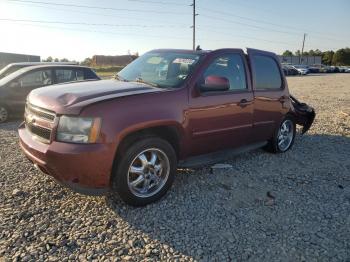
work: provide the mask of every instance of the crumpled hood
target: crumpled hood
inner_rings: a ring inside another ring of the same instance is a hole
[[[146,93],[159,92],[163,90],[142,83],[130,82],[123,82],[115,80],[100,80],[98,81],[89,81],[55,85],[39,88],[32,91],[29,95],[27,99],[31,104],[49,110],[53,111],[59,114],[79,114],[82,108],[87,105],[105,100],[121,97]]]

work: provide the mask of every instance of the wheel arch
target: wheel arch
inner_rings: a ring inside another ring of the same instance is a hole
[[[132,129],[134,131],[124,132],[120,135],[118,139],[119,143],[118,143],[115,154],[112,168],[112,172],[110,178],[111,183],[112,183],[113,178],[118,166],[118,162],[121,158],[122,153],[125,152],[130,144],[134,143],[137,141],[150,137],[158,137],[167,141],[174,149],[178,160],[181,153],[181,141],[183,133],[179,127],[175,124],[170,124],[164,125],[154,125],[142,128]]]

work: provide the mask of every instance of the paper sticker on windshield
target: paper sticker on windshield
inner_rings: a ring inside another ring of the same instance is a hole
[[[172,62],[175,63],[186,64],[190,65],[194,63],[196,61],[193,59],[177,58]]]
[[[162,57],[158,57],[154,56],[156,57],[150,57],[147,61],[147,63],[154,64],[158,64],[162,61]]]

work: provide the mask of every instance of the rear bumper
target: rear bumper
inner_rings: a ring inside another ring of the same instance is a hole
[[[30,133],[21,125],[18,130],[20,139],[19,143],[26,157],[39,169],[44,173],[49,175],[59,183],[71,189],[76,192],[89,195],[102,195],[108,192],[110,187],[110,177],[112,170],[114,155],[112,147],[104,144],[92,144],[88,145],[53,142],[50,144],[44,144],[33,139]]]

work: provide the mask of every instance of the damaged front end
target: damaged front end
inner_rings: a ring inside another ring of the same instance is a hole
[[[299,101],[294,97],[290,95],[291,102],[293,107],[292,112],[295,118],[296,122],[296,124],[303,126],[302,133],[303,134],[307,132],[310,128],[315,118],[316,114],[314,108],[311,107],[306,104]]]

